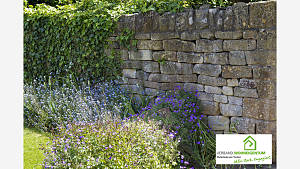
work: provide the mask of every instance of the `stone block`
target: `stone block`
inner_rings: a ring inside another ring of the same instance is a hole
[[[145,88],[145,94],[148,95],[154,96],[158,94],[158,90],[157,89]]]
[[[243,33],[243,39],[257,39],[258,36],[258,32],[254,30],[245,30]]]
[[[210,40],[203,39],[199,40],[196,40],[196,51],[199,52],[222,52],[223,50],[223,40]]]
[[[239,106],[243,105],[243,99],[239,97],[229,96],[228,95],[228,100],[229,104],[237,105],[241,105]]]
[[[252,69],[250,67],[244,66],[224,66],[222,70],[222,77],[227,78],[251,78],[252,76]]]
[[[235,131],[239,134],[255,134],[255,126],[256,120],[254,119],[243,117],[233,117],[232,116],[231,121],[230,127],[231,131]]]
[[[203,85],[192,83],[184,83],[184,87],[183,88],[188,91],[196,91],[194,92],[204,91],[204,89]]]
[[[159,16],[159,30],[162,32],[170,31],[174,31],[175,29],[175,14],[170,12],[166,12],[168,13],[164,13],[163,15]]]
[[[208,15],[209,5],[204,5],[202,6],[198,9],[195,10],[195,17],[194,21],[195,27],[197,30],[201,30],[207,28],[208,28]]]
[[[187,9],[183,12],[176,13],[176,16],[175,29],[177,32],[182,31],[189,30],[193,29],[194,20],[193,15],[194,11],[189,9]]]
[[[192,74],[192,64],[182,63],[174,62],[166,61],[168,62],[160,63],[160,69],[161,73],[166,74]]]
[[[168,75],[156,74],[152,74],[152,72],[149,76],[148,80],[150,81],[157,82],[177,82],[178,80],[178,76],[176,75]]]
[[[249,89],[245,88],[235,87],[234,90],[234,96],[241,97],[245,97],[258,98],[257,90],[255,89]]]
[[[254,79],[265,80],[275,80],[276,78],[276,67],[253,67],[253,77]]]
[[[268,2],[252,3],[249,6],[250,19],[249,17],[250,27],[251,28],[262,28],[275,27],[276,25],[276,12],[277,14],[276,5],[276,1],[266,1]]]
[[[142,61],[124,61],[122,65],[120,66],[124,69],[142,69]]]
[[[208,10],[208,18],[209,22],[208,20],[209,25],[209,29],[212,30],[216,30],[220,27],[217,23],[219,22],[217,22],[219,18],[218,19],[218,14],[220,10],[218,9],[220,8],[212,8]]]
[[[199,75],[198,78],[198,83],[205,85],[216,86],[222,86],[226,85],[226,80],[222,78],[214,77],[207,76],[203,75]]]
[[[249,79],[240,79],[239,84],[240,87],[247,88],[251,89],[256,88],[256,84],[255,80]]]
[[[143,63],[142,70],[146,72],[160,72],[159,65],[157,62],[149,61],[143,61]]]
[[[226,103],[228,102],[227,97],[228,96],[222,95],[214,94],[214,100],[215,102]]]
[[[202,101],[213,101],[214,99],[214,94],[203,92],[198,92],[197,94],[197,98]]]
[[[276,131],[276,121],[268,121],[258,120],[256,124],[256,133],[259,134],[272,134],[274,138],[275,135],[276,137],[277,132]]]
[[[242,2],[238,2],[233,5],[234,21],[233,27],[237,30],[239,30],[243,29],[248,28],[249,24],[249,15],[248,6],[247,4]]]
[[[133,85],[137,85],[142,86],[143,84],[142,80],[138,79],[128,79],[128,84]]]
[[[123,69],[123,76],[127,78],[136,78],[136,69]]]
[[[189,52],[193,52],[195,49],[195,44],[193,42],[185,41],[175,39],[173,40],[164,40],[163,42],[163,46],[164,50],[175,51]]]
[[[136,33],[135,35],[135,39],[140,40],[147,40],[151,39],[151,37],[150,33]]]
[[[246,51],[251,50],[255,50],[256,48],[256,40],[224,40],[223,45],[223,50],[226,51],[242,51],[242,50]]]
[[[229,96],[233,95],[233,91],[232,87],[224,86],[222,88],[222,92],[224,95],[228,95]]]
[[[135,32],[142,33],[148,33],[153,31],[157,25],[156,24],[155,20],[154,19],[156,15],[157,17],[157,13],[153,11],[150,11],[146,13],[140,13],[136,15],[135,16],[135,22],[131,22],[127,23],[130,24],[135,23],[132,25],[135,25]]]
[[[215,37],[213,32],[208,30],[204,30],[206,31],[201,31],[200,33],[200,37],[203,39],[214,39]]]
[[[244,98],[243,101],[243,116],[256,119],[265,120],[276,120],[276,101],[274,100],[260,99],[248,98]]]
[[[185,40],[190,40],[188,41],[196,40],[200,39],[200,33],[198,32],[189,32],[185,31],[187,32],[182,32],[180,36],[180,39]]]
[[[205,92],[209,93],[220,94],[222,93],[222,89],[218,87],[210,86],[205,86]]]
[[[160,86],[160,90],[173,90],[177,88],[178,88],[178,86],[182,87],[183,84],[181,83],[161,83]]]
[[[214,130],[220,130],[229,131],[229,125],[230,121],[228,117],[220,116],[208,116],[208,123],[210,127]]]
[[[148,88],[159,89],[160,87],[160,83],[156,82],[148,81],[144,81],[144,87]]]
[[[136,74],[136,78],[139,79],[143,80],[144,81],[148,80],[149,75],[150,74],[141,70],[137,70]]]
[[[191,53],[181,52],[177,52],[178,63],[179,62],[194,63],[203,63],[203,54],[201,53]]]
[[[204,63],[218,64],[223,65],[228,64],[228,53],[205,53],[204,56]]]
[[[246,65],[246,59],[244,51],[231,51],[233,52],[229,52],[229,61],[230,65]]]
[[[257,48],[260,50],[276,50],[276,38],[271,38],[273,39],[261,40],[257,40]]]
[[[239,79],[227,79],[227,86],[238,86],[238,82],[239,84],[238,80]]]
[[[197,75],[193,74],[188,74],[186,75],[176,75],[178,76],[177,79],[178,77],[178,82],[189,82],[193,83],[197,82]]]
[[[139,40],[137,43],[137,48],[140,49],[155,50],[163,50],[163,45],[162,41],[158,41],[146,40]]]
[[[151,40],[161,40],[174,39],[179,38],[179,34],[176,32],[163,32],[161,33],[152,33],[151,36]]]
[[[206,115],[218,115],[220,114],[219,107],[219,103],[215,102],[207,101],[201,101],[200,104],[201,109],[200,107],[202,113]]]
[[[135,31],[135,24],[136,16],[134,13],[133,15],[131,14],[127,15],[124,15],[120,17],[117,23],[115,33],[118,34],[122,32],[122,30],[127,29],[131,29],[129,30]]]
[[[129,51],[129,59],[132,60],[152,60],[152,51],[150,50],[140,50],[136,51],[132,50],[133,51]]]
[[[129,54],[128,50],[124,49],[122,50],[120,50],[120,55],[122,60],[128,60],[129,59],[129,55],[128,52]]]
[[[276,66],[276,51],[269,51],[261,50],[257,50],[255,51],[247,51],[245,52],[247,64],[250,65],[255,65],[272,66]]]
[[[242,116],[242,106],[238,105],[228,104],[220,104],[220,110],[222,115],[225,116]]]
[[[221,71],[221,65],[204,64],[203,64],[195,64],[195,65],[193,69],[193,73],[204,75],[213,76],[218,77],[220,75]]]
[[[228,31],[224,32],[222,31],[218,31],[216,32],[215,33],[215,37],[218,39],[241,39],[243,35],[244,34],[240,31]]]
[[[156,51],[158,52],[153,52],[153,60],[156,61],[166,61],[164,60],[171,61],[177,61],[177,57],[176,52],[172,51]]]
[[[224,14],[224,30],[228,31],[233,30],[234,20],[234,19],[233,15],[234,17],[233,8],[234,7],[230,6],[226,8]]]
[[[270,81],[259,81],[255,82],[257,83],[257,89],[259,98],[276,99],[276,81],[272,80],[268,80]]]
[[[132,93],[143,94],[144,92],[143,88],[141,86],[137,85],[121,85],[121,87],[125,88],[128,92]]]

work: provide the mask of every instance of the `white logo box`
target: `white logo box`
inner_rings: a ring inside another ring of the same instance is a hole
[[[216,164],[272,164],[272,134],[216,134]]]

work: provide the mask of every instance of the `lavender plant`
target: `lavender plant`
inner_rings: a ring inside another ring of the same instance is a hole
[[[168,135],[167,131],[159,128],[155,121],[146,121],[137,119],[135,120],[122,120],[118,122],[113,121],[102,123],[85,123],[85,122],[70,124],[65,128],[61,126],[57,135],[53,137],[52,144],[44,148],[45,152],[44,168],[96,168],[152,168],[163,169],[174,168],[177,164],[178,153],[177,149],[178,141],[173,139],[173,135]]]

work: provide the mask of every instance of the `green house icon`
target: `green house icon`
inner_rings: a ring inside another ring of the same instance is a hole
[[[243,141],[244,143],[244,150],[256,150],[256,143],[255,139],[254,139],[250,136],[249,136]]]

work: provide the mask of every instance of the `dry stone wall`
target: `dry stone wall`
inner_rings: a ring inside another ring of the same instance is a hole
[[[135,51],[124,49],[116,43],[113,47],[120,51],[124,60],[123,69],[123,85],[136,93],[145,93],[149,95],[154,95],[160,90],[171,90],[178,86],[190,90],[197,90],[202,103],[203,113],[207,115],[208,122],[217,133],[228,133],[232,124],[236,124],[235,127],[238,133],[266,133],[273,134],[274,147],[275,152],[276,126],[276,1],[268,1],[248,4],[241,3],[225,8],[210,8],[205,5],[196,10],[189,9],[179,13],[169,13],[159,14],[155,12],[123,16],[118,24],[118,30],[128,28],[134,31],[137,42]]]

